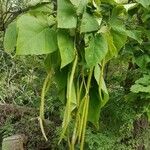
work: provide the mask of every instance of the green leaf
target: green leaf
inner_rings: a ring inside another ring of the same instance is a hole
[[[142,37],[141,39],[142,34],[141,36],[141,31],[135,30],[126,30],[127,36],[128,36],[133,39],[137,41],[141,44],[142,42]]]
[[[143,6],[143,7],[148,8],[150,5],[150,1],[148,0],[135,0]]]
[[[107,41],[108,47],[108,51],[106,56],[105,59],[106,62],[113,58],[115,56],[117,56],[118,52],[118,51],[115,45],[114,44],[113,38],[109,31],[105,33],[104,36]]]
[[[10,23],[7,28],[5,33],[4,42],[4,50],[9,53],[15,50],[16,43],[17,39],[17,32],[16,21],[15,21],[11,23]]]
[[[76,28],[77,22],[77,20],[76,11],[74,7],[69,0],[57,0],[57,16],[58,28]]]
[[[142,92],[146,93],[150,93],[150,85],[145,87],[146,86],[143,86],[139,84],[136,84],[131,87],[131,92],[136,93]]]
[[[83,14],[83,13],[86,8],[88,1],[89,0],[81,0],[79,5],[78,6],[76,11],[77,13],[77,15]]]
[[[131,4],[127,4],[123,5],[126,10],[127,11],[128,11],[134,8],[139,4],[135,3],[129,3]]]
[[[78,7],[82,0],[70,0],[70,1],[74,6]]]
[[[96,81],[99,86],[99,92],[101,104],[100,102],[101,106],[101,108],[105,106],[105,105],[108,101],[109,100],[109,96],[107,88],[104,80],[102,76],[100,79],[101,69],[100,71],[100,66],[98,65],[96,65],[94,71],[94,76]]]
[[[136,84],[131,87],[131,91],[134,93],[144,92],[145,93],[150,93],[150,85],[146,87],[143,86],[139,84]]]
[[[55,70],[55,75],[53,76],[53,80],[56,84],[56,85],[58,92],[58,98],[59,98],[61,102],[65,104],[66,98],[66,92],[67,82],[67,78],[68,70],[67,69],[69,68],[62,68],[64,69],[59,70],[61,69]]]
[[[49,0],[31,0],[27,2],[27,6],[32,7],[30,6],[35,6],[42,3],[47,3],[51,1]]]
[[[95,31],[99,29],[99,24],[97,20],[94,16],[90,14],[85,11],[84,12],[81,22],[80,30],[81,34],[83,32],[88,32]]]
[[[101,0],[101,2],[102,2],[114,5],[114,4],[118,4],[114,1],[116,0]]]
[[[104,35],[98,34],[97,33],[94,37],[92,34],[89,34],[85,36],[85,42],[87,47],[85,49],[85,58],[88,66],[91,67],[95,66],[98,63],[100,63],[102,59],[106,56],[108,49],[107,41],[106,40],[103,36]]]
[[[88,117],[88,121],[90,121],[94,126],[95,124],[95,126],[98,130],[99,126],[99,121],[101,109],[101,104],[98,92],[96,89],[99,87],[91,89],[90,90],[90,95],[89,106]]]
[[[52,67],[55,71],[59,70],[61,61],[60,59],[60,55],[58,51],[56,51],[52,53],[47,55],[47,56],[44,62],[45,66],[48,71],[52,69]]]
[[[53,11],[54,7],[52,3],[48,4],[47,3],[43,3],[41,4],[33,7],[29,10],[29,14],[30,13],[34,15],[41,14],[41,13],[45,13],[49,14],[53,13]]]
[[[112,12],[111,18],[109,22],[111,28],[110,31],[111,35],[113,39],[114,44],[118,51],[125,45],[127,38],[125,26],[125,24],[123,20],[125,10],[123,6],[118,6],[114,8]],[[122,19],[118,19],[121,17],[122,17]]]
[[[43,21],[41,17],[35,17],[28,14],[23,14],[25,15],[20,16],[17,21],[18,32],[17,45],[16,54],[19,55],[29,55],[29,54],[33,55],[38,55],[51,53],[57,50],[57,40],[55,31],[51,28],[49,27],[48,23],[44,22]]]
[[[144,75],[142,78],[138,79],[135,83],[131,88],[131,92],[136,93],[142,92],[145,93],[150,93],[150,76],[148,75]]]
[[[58,41],[58,45],[61,57],[61,68],[62,68],[73,61],[75,57],[74,41],[73,40],[70,36],[68,32],[65,30],[59,30],[57,36]]]
[[[126,32],[125,32],[124,28],[120,28],[118,27],[117,29],[117,25],[116,27],[114,27],[110,30],[111,36],[112,34],[114,44],[118,51],[125,45],[127,38]]]
[[[125,12],[125,8],[121,5],[117,5],[119,6],[114,7],[112,11],[112,14],[110,19],[111,25],[112,23],[117,24],[119,20],[118,21],[118,17],[123,17]],[[117,19],[117,23],[116,21]]]
[[[121,4],[128,3],[128,0],[114,0],[116,3]]]
[[[146,68],[148,63],[150,63],[150,56],[146,54],[141,55],[143,54],[141,54],[139,57],[135,58],[135,62],[140,68],[145,69]]]

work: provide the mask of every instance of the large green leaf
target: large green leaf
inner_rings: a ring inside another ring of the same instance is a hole
[[[89,34],[85,36],[85,40],[87,48],[86,46],[85,51],[85,58],[88,66],[91,67],[95,66],[98,63],[100,63],[102,59],[106,56],[108,49],[107,41],[106,40],[103,36],[104,35],[98,34],[97,33],[94,37],[92,34]]]
[[[136,0],[138,3],[142,4],[143,7],[148,8],[150,5],[150,0]]]
[[[42,17],[35,17],[31,15],[27,14],[23,14],[25,15],[20,16],[17,21],[18,32],[17,45],[16,54],[21,55],[30,55],[28,54],[35,55],[46,54],[54,52],[56,49],[57,51],[57,37],[55,31],[51,28],[49,27],[48,23],[42,21],[41,18]]]
[[[58,41],[58,45],[61,57],[61,68],[62,68],[73,61],[75,57],[75,53],[74,42],[72,38],[70,37],[69,33],[65,30],[59,30],[57,36]]]
[[[9,53],[13,51],[15,49],[17,38],[17,32],[16,21],[15,21],[10,24],[8,26],[5,33],[4,42],[4,50]]]
[[[74,7],[69,0],[57,0],[57,16],[58,28],[76,28],[77,22],[77,20],[76,11]]]
[[[90,14],[85,11],[84,12],[81,22],[80,30],[81,34],[83,32],[88,32],[95,31],[99,29],[99,24],[97,20],[94,16]]]

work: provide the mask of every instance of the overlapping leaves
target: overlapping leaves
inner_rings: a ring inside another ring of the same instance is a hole
[[[16,50],[16,55],[34,55],[49,54],[45,62],[47,70],[53,69],[55,82],[59,87],[59,93],[62,93],[61,98],[67,100],[67,104],[65,112],[63,126],[66,128],[63,130],[64,134],[71,120],[72,111],[77,109],[77,112],[82,103],[88,107],[87,101],[89,101],[88,116],[88,120],[97,126],[98,126],[100,112],[107,102],[109,97],[103,75],[105,64],[113,57],[117,55],[119,50],[124,46],[127,40],[127,36],[141,43],[142,42],[138,31],[131,32],[130,30],[126,31],[123,17],[125,14],[125,7],[123,7],[124,1],[118,4],[118,1],[106,1],[106,5],[108,2],[108,7],[113,4],[114,9],[110,12],[111,16],[108,20],[103,17],[101,11],[103,11],[99,7],[101,1],[87,3],[87,0],[82,1],[80,0],[76,1],[72,0],[57,0],[57,13],[54,9],[52,3],[43,5],[33,9],[18,17],[16,21],[10,24],[6,32],[4,45],[6,50],[9,51]],[[80,130],[84,138],[84,129],[86,126],[87,109],[85,112],[79,111],[79,115],[82,116],[80,121],[84,120],[84,127]],[[82,96],[78,99],[77,81],[82,81],[78,83],[81,90]],[[86,73],[84,71],[85,68],[90,71]],[[80,139],[81,134],[77,135]],[[92,85],[94,81],[96,85]],[[79,103],[77,105],[77,98]]]

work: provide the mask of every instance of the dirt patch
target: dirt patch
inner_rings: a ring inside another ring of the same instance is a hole
[[[38,114],[38,110],[32,108],[28,108],[14,105],[8,104],[1,104],[0,102],[0,131],[1,143],[3,138],[11,135],[18,134],[23,134],[28,137],[27,146],[26,144],[26,149],[31,150],[39,150],[50,149],[54,149],[54,145],[57,145],[57,143],[54,144],[56,137],[56,128],[59,124],[60,126],[60,119],[56,117],[58,116],[51,115],[53,116],[51,121],[46,121],[45,128],[46,133],[49,140],[46,142],[41,132],[38,119],[37,120]]]

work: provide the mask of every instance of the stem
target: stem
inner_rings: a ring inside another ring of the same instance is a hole
[[[82,103],[79,103],[81,95],[81,94],[83,87],[83,82],[82,80],[80,87],[78,85],[78,90],[77,88],[78,94],[77,92],[78,96],[77,98],[78,104],[78,108],[77,112],[76,117],[75,125],[72,138],[72,143],[71,144],[72,150],[74,150],[74,145],[76,141],[77,137],[78,129],[77,131],[79,124],[80,126],[80,111],[83,106],[83,101],[80,102]]]
[[[81,121],[79,132],[79,136],[78,140],[80,141],[80,139],[83,147],[85,133],[86,127],[87,118],[88,116],[87,117],[88,112],[87,101],[89,101],[89,93],[91,82],[93,71],[93,67],[90,71],[87,83],[86,92],[84,99],[85,101],[84,105],[83,110]],[[81,138],[82,135],[82,140]]]
[[[79,126],[79,130],[78,139],[79,144],[81,139],[82,134],[84,121],[84,117],[86,110],[86,98],[85,96],[83,100],[82,100],[84,105],[83,108],[81,119]]]
[[[82,136],[81,143],[80,150],[83,150],[84,146],[85,134],[87,122],[88,113],[89,103],[89,96],[87,96],[86,101],[86,106],[85,111],[84,122],[83,127]]]

